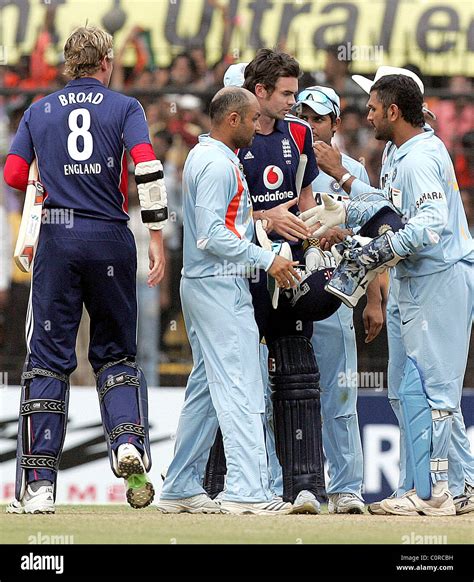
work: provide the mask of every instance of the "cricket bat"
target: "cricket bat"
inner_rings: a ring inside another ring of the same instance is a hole
[[[14,260],[19,269],[24,272],[29,272],[32,266],[38,241],[42,218],[42,214],[44,195],[44,188],[38,179],[39,177],[36,157],[31,164],[29,169],[28,180],[22,216],[18,236],[14,253]]]
[[[296,183],[296,195],[298,198],[301,192],[303,179],[308,159],[306,154],[301,154],[299,162],[297,169],[295,181]]]

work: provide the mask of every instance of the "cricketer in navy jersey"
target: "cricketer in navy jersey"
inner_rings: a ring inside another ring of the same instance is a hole
[[[302,182],[302,189],[311,184],[318,174],[318,170],[312,147],[312,136],[310,127],[306,123],[291,115],[287,115],[283,120],[276,119],[273,132],[269,134],[257,134],[250,148],[243,148],[239,150],[238,155],[244,169],[245,176],[251,187],[250,197],[255,211],[267,210],[296,198],[298,195],[295,190],[296,174],[301,154],[307,154],[308,160]],[[295,205],[288,209],[296,216],[299,207]],[[271,239],[281,238],[276,232],[268,234]]]
[[[319,513],[320,502],[326,499],[324,480],[318,370],[310,340],[313,324],[292,314],[290,309],[275,311],[267,289],[267,274],[260,270],[258,280],[252,280],[250,286],[258,329],[268,345],[269,376],[265,375],[267,452],[271,464],[282,465],[282,486],[273,480],[272,486],[275,493],[283,495],[283,499],[294,502],[294,513]],[[290,242],[293,259],[304,263],[302,242],[311,234],[296,214],[315,205],[311,185],[318,172],[312,145],[312,134],[309,125],[290,114],[298,88],[298,79],[301,72],[298,62],[288,54],[270,49],[260,49],[244,71],[245,87],[257,96],[261,109],[260,130],[250,148],[241,149],[238,153],[248,184],[256,219],[265,220],[266,214],[271,221],[273,230],[269,235],[272,240]],[[301,182],[301,190],[297,192],[297,172],[304,153],[307,161]],[[304,394],[305,411],[299,408],[295,416],[292,412],[297,408],[296,400]],[[297,381],[304,370],[304,386]],[[300,440],[298,426],[304,435]],[[277,474],[272,471],[272,478]]]
[[[150,144],[149,134],[143,109],[137,100],[108,89],[97,79],[87,77],[72,80],[62,89],[34,103],[24,114],[9,153],[21,156],[29,165],[36,155],[39,168],[40,178],[46,189],[45,207],[73,209],[75,215],[111,221],[128,221],[128,215],[126,150],[131,151],[137,144]]]
[[[150,286],[156,285],[163,276],[164,262],[161,230],[165,223],[167,214],[162,168],[151,147],[144,112],[136,100],[107,89],[113,69],[112,36],[97,28],[80,27],[71,34],[65,45],[65,70],[73,79],[66,87],[34,103],[24,114],[5,165],[5,180],[14,187],[25,190],[29,165],[36,156],[41,180],[46,192],[45,208],[70,210],[74,219],[66,223],[44,220],[40,231],[33,265],[31,291],[26,323],[27,353],[22,382],[18,445],[16,500],[6,509],[10,513],[53,513],[58,467],[66,431],[70,375],[77,366],[75,345],[84,305],[90,316],[90,338],[88,358],[95,374],[102,418],[111,466],[115,475],[126,480],[128,502],[135,508],[145,507],[153,501],[154,490],[145,473],[152,466],[149,443],[146,381],[136,361],[136,249],[133,235],[128,227],[125,149],[129,150],[136,166],[135,171],[143,221],[150,230]]]

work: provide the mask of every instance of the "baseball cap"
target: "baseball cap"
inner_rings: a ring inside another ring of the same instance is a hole
[[[294,110],[301,109],[302,104],[308,106],[319,115],[327,115],[331,113],[335,114],[336,117],[340,117],[340,101],[339,97],[333,89],[321,86],[313,86],[307,88],[299,93],[296,103],[293,108]]]
[[[409,69],[390,66],[380,66],[377,70],[374,79],[371,80],[361,75],[352,75],[353,81],[359,85],[365,92],[369,94],[372,86],[382,77],[392,75],[404,75],[413,79],[419,88],[423,96],[424,94],[424,85],[418,75]],[[434,119],[436,119],[436,115],[424,106],[423,107],[423,111],[428,114]]]
[[[244,77],[245,68],[250,63],[244,62],[240,63],[236,63],[229,66],[225,73],[223,81],[224,86],[233,86],[242,87],[244,83],[245,78]]]

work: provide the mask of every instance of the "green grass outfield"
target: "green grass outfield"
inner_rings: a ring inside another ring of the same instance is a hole
[[[56,536],[67,536],[68,543],[81,544],[107,543],[114,544],[148,543],[153,544],[317,544],[392,544],[421,543],[419,536],[427,536],[423,543],[474,544],[474,513],[461,516],[431,518],[427,517],[373,516],[367,513],[363,515],[328,515],[326,508],[322,515],[257,516],[199,515],[184,514],[176,515],[163,515],[151,507],[140,511],[125,506],[69,505],[57,506],[55,515],[5,515],[5,505],[0,505],[0,544],[24,544],[33,543],[48,543],[46,536],[52,537],[50,543],[58,543]]]

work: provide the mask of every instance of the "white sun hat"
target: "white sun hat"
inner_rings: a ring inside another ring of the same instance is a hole
[[[369,94],[372,86],[382,77],[392,75],[403,75],[412,78],[419,88],[422,95],[424,95],[424,85],[418,75],[409,69],[390,66],[380,66],[377,70],[374,79],[372,80],[361,75],[352,75],[353,81],[359,85],[365,92]],[[423,112],[428,114],[434,119],[436,119],[436,115],[425,106],[423,106]]]

